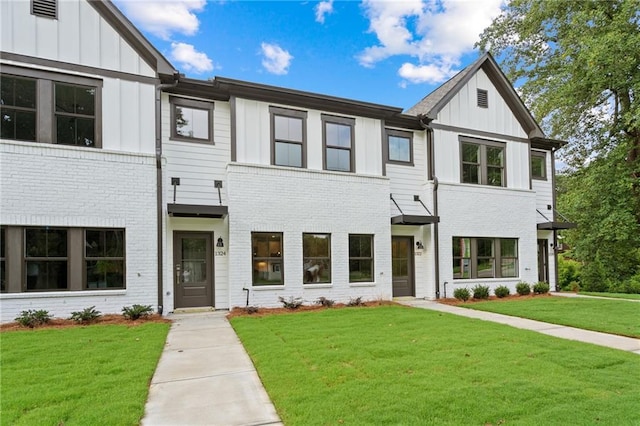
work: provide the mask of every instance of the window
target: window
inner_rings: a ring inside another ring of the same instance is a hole
[[[270,107],[271,119],[271,140],[272,164],[281,166],[302,167],[306,167],[306,123],[307,113],[303,111],[290,110],[276,107]]]
[[[303,281],[305,284],[320,283],[331,283],[331,238],[330,234],[315,234],[305,233],[303,236]]]
[[[10,293],[45,291],[73,291],[107,289],[125,289],[125,230],[117,228],[99,228],[93,229],[75,228],[3,226],[0,230],[0,277],[2,281],[2,291]]]
[[[505,238],[480,238],[454,237],[452,250],[453,266],[453,279],[482,278],[505,278],[518,276],[518,240]]]
[[[26,291],[61,290],[65,290],[68,286],[68,242],[66,229],[46,228],[26,228],[25,233],[25,253]]]
[[[400,164],[413,165],[413,135],[411,132],[407,132],[388,129],[386,130],[387,136],[387,162]]]
[[[466,138],[461,140],[461,181],[464,183],[506,187],[505,170],[505,148],[503,143],[493,142],[471,142]]]
[[[349,235],[349,282],[374,282],[373,240],[373,235],[363,235],[356,234],[352,235]]]
[[[206,102],[174,97],[170,97],[171,109],[171,121],[172,125],[171,134],[171,139],[177,140],[206,143],[213,143],[213,137],[212,132],[214,103]]]
[[[253,286],[274,285],[284,285],[282,264],[283,258],[282,242],[283,240],[282,233],[252,233],[252,252],[253,274]]]
[[[324,162],[324,166],[326,170],[342,171],[349,172],[355,172],[354,133],[355,119],[331,116],[323,114],[321,117],[323,122]]]
[[[4,293],[7,289],[6,284],[6,274],[5,269],[6,271],[5,252],[5,246],[6,236],[4,227],[0,227],[0,291]]]
[[[57,83],[55,85],[55,104],[56,142],[60,144],[91,147],[95,145],[95,88]]]
[[[104,288],[124,288],[125,276],[124,245],[124,229],[118,229],[106,230],[102,229],[87,229],[85,232],[85,252],[86,286],[89,289]]]
[[[0,90],[1,94],[0,103],[0,116],[2,120],[0,134],[0,138],[5,139],[31,141],[36,141],[36,80],[20,78],[6,75],[1,75]]]
[[[101,97],[102,81],[89,78],[32,69],[22,68],[3,64],[1,79],[0,117],[2,121],[0,138],[6,139],[97,148],[101,148]]]
[[[486,90],[481,89],[477,89],[477,106],[483,108],[488,108],[488,91]]]
[[[546,180],[546,157],[545,153],[541,152],[531,152],[531,170],[532,178],[540,180]]]

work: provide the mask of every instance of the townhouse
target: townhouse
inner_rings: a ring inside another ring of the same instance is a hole
[[[456,287],[480,284],[515,287],[518,281],[555,283],[556,231],[573,225],[556,218],[554,191],[554,153],[564,142],[547,139],[490,54],[484,55],[409,110],[224,78],[199,80],[183,77],[109,1],[72,1],[40,0],[31,2],[3,2],[0,62],[2,78],[2,132],[0,142],[1,321],[10,321],[23,309],[46,309],[58,317],[90,306],[107,313],[135,303],[151,305],[162,313],[194,307],[278,306],[278,298],[301,297],[310,303],[322,296],[343,302],[355,297],[387,300],[394,297],[449,298]]]

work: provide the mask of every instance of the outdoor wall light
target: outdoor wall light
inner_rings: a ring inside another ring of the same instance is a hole
[[[424,249],[424,246],[422,242],[421,241],[417,241],[416,244],[417,249],[422,250]]]
[[[216,248],[217,247],[224,247],[224,243],[222,238],[220,236],[217,240]]]

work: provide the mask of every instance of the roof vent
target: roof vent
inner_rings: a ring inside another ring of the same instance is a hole
[[[481,89],[477,89],[477,106],[483,108],[488,108],[488,91],[486,90]]]
[[[31,0],[31,13],[36,16],[44,17],[53,19],[57,19],[57,0]]]

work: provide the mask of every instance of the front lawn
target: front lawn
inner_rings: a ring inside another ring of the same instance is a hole
[[[493,323],[426,310],[397,306],[383,306],[372,308],[349,308],[260,317],[235,317],[231,322],[253,360],[261,378],[284,423],[288,425],[341,424],[436,424],[441,425],[482,424],[637,424],[640,420],[637,397],[640,393],[640,355],[569,341]]]
[[[550,297],[517,298],[503,301],[477,302],[458,305],[468,308],[510,315],[557,324],[632,337],[640,338],[640,304],[626,301],[583,298],[569,298],[558,296]]]
[[[595,292],[582,292],[582,291],[578,293],[581,295],[594,296],[611,298],[615,298],[635,300],[640,300],[640,294],[618,293]]]
[[[0,390],[2,411],[0,416],[2,425],[137,425],[143,415],[150,381],[162,351],[169,328],[168,323],[148,323],[137,326],[99,325],[59,329],[48,329],[5,332],[0,334],[0,366],[2,377]]]

